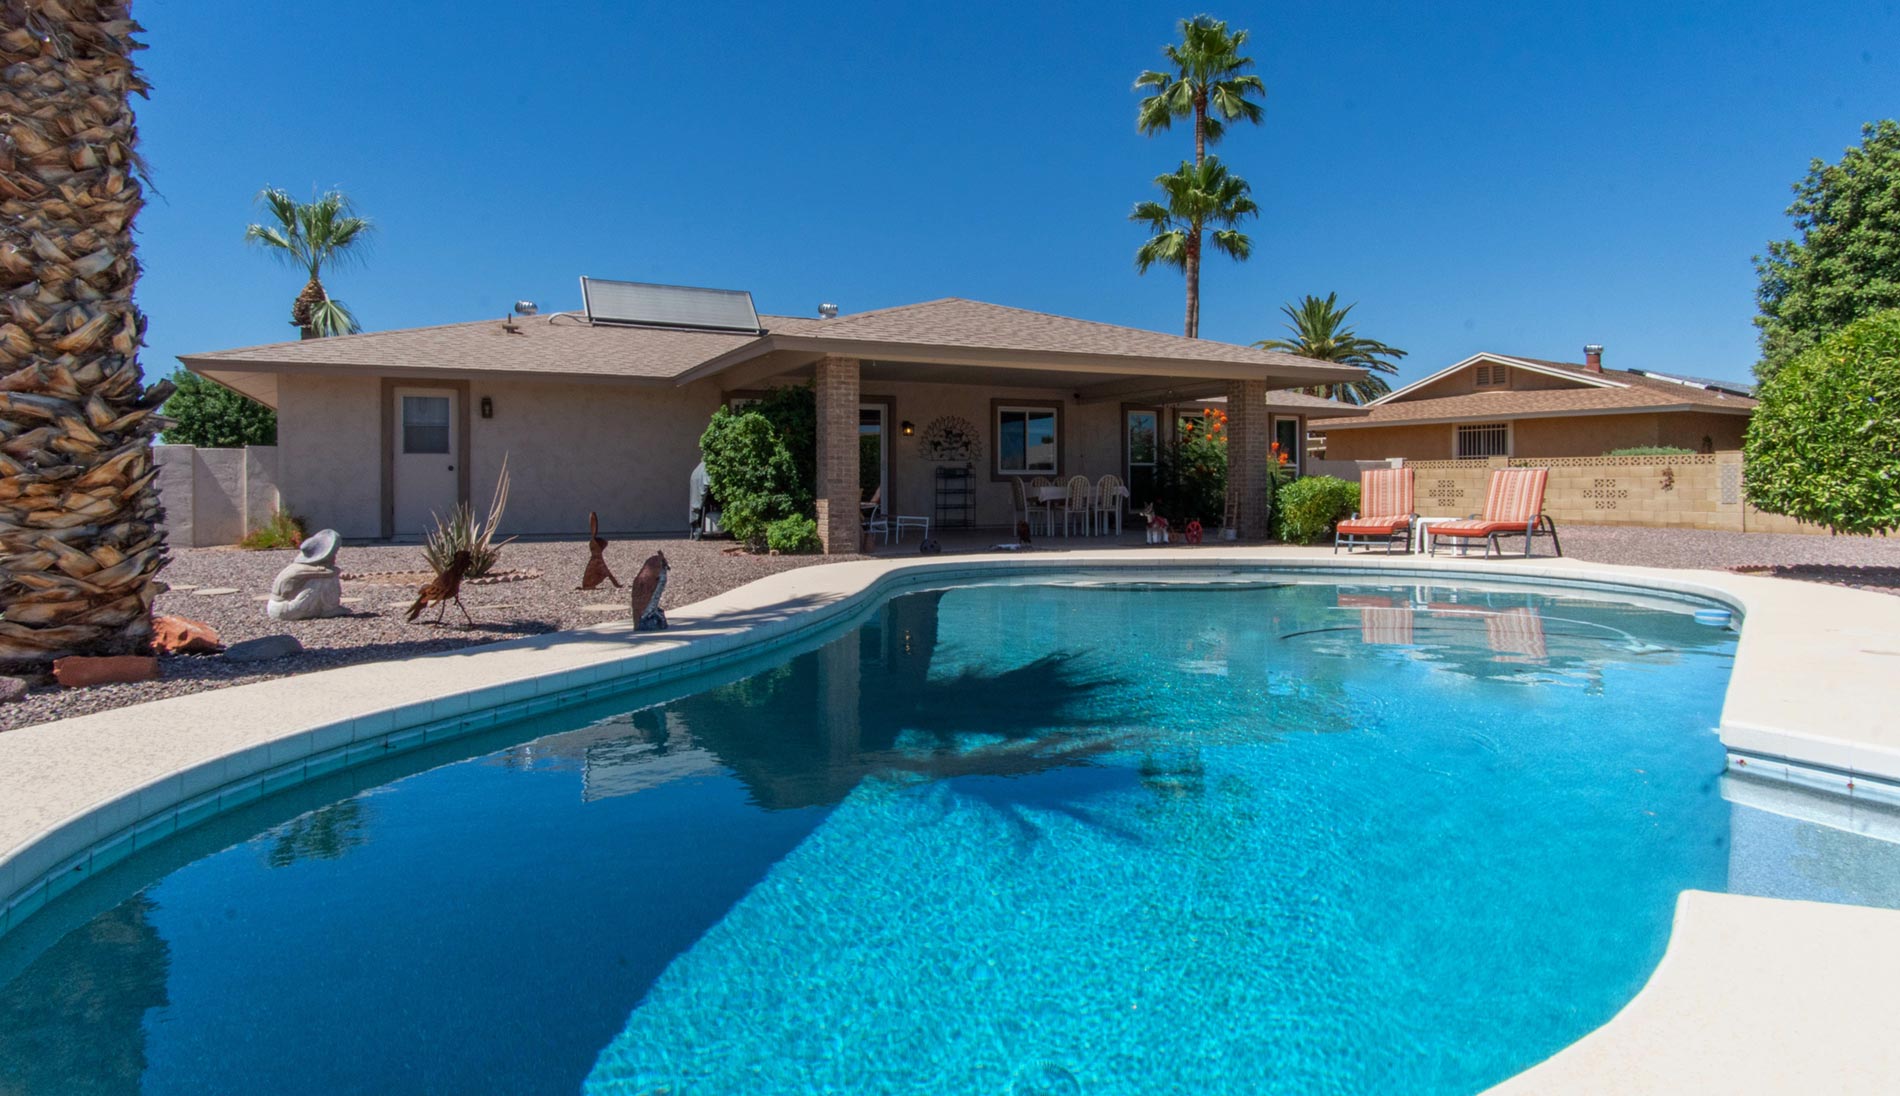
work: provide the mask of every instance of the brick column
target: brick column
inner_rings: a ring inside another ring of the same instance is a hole
[[[817,425],[816,496],[818,532],[827,554],[851,554],[860,551],[862,514],[859,504],[859,441],[860,363],[856,358],[826,357],[816,362],[814,380]]]
[[[1266,384],[1263,380],[1229,382],[1227,394],[1228,470],[1230,492],[1237,502],[1236,530],[1239,537],[1245,539],[1265,539],[1269,534],[1268,517],[1271,503],[1267,496],[1269,486],[1267,475],[1271,429],[1266,403]]]

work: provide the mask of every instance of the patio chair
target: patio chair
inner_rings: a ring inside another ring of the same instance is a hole
[[[1490,558],[1493,553],[1502,554],[1499,538],[1505,536],[1522,536],[1526,538],[1523,556],[1530,557],[1533,537],[1546,535],[1552,540],[1554,553],[1561,557],[1561,548],[1554,522],[1541,511],[1549,472],[1548,468],[1516,468],[1493,471],[1483,513],[1469,518],[1433,524],[1427,529],[1430,551],[1434,556],[1441,537],[1465,544],[1472,540],[1483,540],[1486,545],[1485,557]]]
[[[886,544],[890,543],[891,527],[889,516],[885,513],[881,499],[881,486],[875,490],[865,503],[861,504],[864,508],[863,530],[868,534],[882,534]]]
[[[1092,535],[1092,524],[1093,518],[1092,505],[1093,487],[1086,476],[1077,475],[1070,477],[1064,515],[1064,537],[1071,535],[1072,524],[1078,519],[1083,523],[1083,535]]]
[[[1049,525],[1049,509],[1030,493],[1033,489],[1021,476],[1011,477],[1017,520],[1028,527],[1032,535],[1051,532]],[[1042,518],[1042,527],[1038,528],[1038,518]]]
[[[1409,551],[1412,528],[1417,515],[1414,509],[1414,470],[1409,467],[1363,470],[1360,477],[1361,495],[1360,506],[1349,519],[1339,522],[1335,534],[1335,554],[1342,545],[1350,551],[1355,546],[1383,544],[1388,555],[1398,546]]]
[[[1103,475],[1097,482],[1094,508],[1096,523],[1100,532],[1107,535],[1112,518],[1113,534],[1120,535],[1122,531],[1122,519],[1126,490],[1120,478],[1112,473]]]

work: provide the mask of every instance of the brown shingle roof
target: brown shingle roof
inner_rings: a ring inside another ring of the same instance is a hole
[[[1146,362],[1262,367],[1276,376],[1316,380],[1355,379],[1360,372],[1287,354],[952,298],[825,319],[762,315],[765,336],[622,326],[590,326],[571,313],[519,319],[513,334],[497,319],[274,344],[180,356],[186,366],[230,373],[248,366],[259,372],[331,367],[404,372],[490,372],[674,380],[705,366],[710,372],[770,350],[923,356],[933,349],[1070,357],[1113,364],[1120,358],[1131,371]]]
[[[1501,355],[1496,360],[1525,362],[1579,376],[1580,380],[1610,381],[1618,387],[1587,387],[1476,392],[1462,395],[1414,399],[1404,398],[1372,407],[1364,418],[1315,420],[1310,424],[1314,429],[1365,428],[1394,424],[1475,421],[1554,415],[1679,410],[1703,410],[1746,414],[1757,404],[1753,399],[1620,370],[1589,371],[1579,364]]]

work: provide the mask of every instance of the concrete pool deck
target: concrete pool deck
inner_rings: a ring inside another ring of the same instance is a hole
[[[545,710],[761,653],[835,624],[901,582],[964,579],[1019,569],[1283,567],[1391,578],[1528,579],[1693,595],[1725,602],[1746,615],[1719,729],[1734,766],[1858,796],[1890,794],[1881,784],[1900,778],[1900,598],[1856,590],[1710,571],[1655,570],[1547,558],[1501,560],[1333,555],[1330,550],[1209,546],[985,556],[883,558],[785,571],[674,612],[667,633],[637,633],[621,622],[396,662],[370,663],[163,700],[0,733],[0,933],[22,922],[41,905],[140,848],[216,814],[329,772]],[[1683,900],[1669,952],[1651,985],[1703,1032],[1699,1042],[1661,1041],[1654,1052],[1625,1057],[1582,1050],[1616,1032],[1658,1030],[1649,988],[1610,1024],[1516,1081],[1548,1085],[1512,1091],[1678,1091],[1686,1056],[1759,1053],[1760,1039],[1744,1014],[1760,999],[1793,999],[1789,978],[1822,994],[1849,994],[1883,1018],[1900,1014],[1900,912],[1854,910],[1800,902],[1776,903],[1730,895],[1699,895]],[[1788,1028],[1815,1060],[1837,1064],[1843,1081],[1900,1083],[1899,1067],[1849,1023]],[[1763,954],[1803,955],[1822,945],[1840,950],[1790,972],[1762,961]],[[1742,934],[1739,949],[1701,946],[1725,932]],[[1780,1091],[1765,1075],[1752,1074],[1750,1091]]]

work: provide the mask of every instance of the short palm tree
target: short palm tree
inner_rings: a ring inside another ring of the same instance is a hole
[[[1363,380],[1331,383],[1301,390],[1311,394],[1355,404],[1364,404],[1391,392],[1390,385],[1377,373],[1396,374],[1398,360],[1408,353],[1375,340],[1358,337],[1347,323],[1348,314],[1356,304],[1338,308],[1336,293],[1329,293],[1325,299],[1307,295],[1296,304],[1282,306],[1281,311],[1288,319],[1287,329],[1295,336],[1290,339],[1262,339],[1253,345],[1265,349],[1287,352],[1322,361],[1349,365],[1374,371]]]
[[[307,272],[308,282],[293,304],[290,321],[305,339],[357,332],[361,328],[343,302],[330,298],[321,281],[321,273],[326,264],[334,268],[359,257],[373,227],[367,219],[356,215],[348,197],[338,191],[325,192],[309,203],[299,202],[280,188],[265,188],[258,196],[258,202],[267,210],[276,224],[251,224],[246,228],[245,239],[270,251],[287,263]]]
[[[1249,36],[1246,30],[1229,32],[1226,23],[1204,15],[1181,21],[1182,41],[1163,49],[1174,71],[1144,71],[1136,80],[1135,89],[1150,91],[1138,108],[1138,131],[1150,135],[1170,128],[1175,119],[1193,117],[1196,165],[1206,160],[1206,147],[1222,138],[1227,121],[1240,120],[1258,125],[1264,112],[1256,97],[1264,97],[1266,88],[1259,77],[1245,71],[1253,66],[1253,59],[1240,53]]]
[[[1214,249],[1242,262],[1251,255],[1251,239],[1236,227],[1241,220],[1259,213],[1246,182],[1230,173],[1216,156],[1197,165],[1185,162],[1174,172],[1157,177],[1155,182],[1164,192],[1165,202],[1145,201],[1136,206],[1129,219],[1149,226],[1151,238],[1138,249],[1136,263],[1141,274],[1157,263],[1183,270],[1186,281],[1185,335],[1197,338],[1204,235],[1210,228]]]
[[[132,60],[138,29],[121,0],[7,0],[0,2],[0,51],[0,114],[9,129],[0,142],[0,191],[7,213],[0,221],[0,438],[0,662],[36,665],[67,654],[128,654],[146,648],[152,629],[150,610],[166,553],[150,440],[161,421],[155,413],[172,389],[168,382],[145,387],[137,357],[146,324],[133,299],[138,272],[133,232],[143,186],[131,94],[144,94],[147,85]]]

